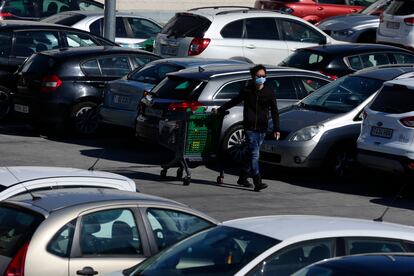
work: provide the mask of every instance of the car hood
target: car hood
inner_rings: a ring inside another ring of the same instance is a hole
[[[124,180],[128,180],[129,179],[120,175],[106,172],[98,171],[92,171],[81,169],[74,168],[54,167],[47,167],[25,166],[17,166],[15,167],[0,167],[0,185],[8,187],[20,182],[25,182],[30,180],[47,178],[66,177],[81,177],[104,178],[108,178]]]
[[[346,29],[353,29],[363,25],[379,25],[379,16],[370,15],[351,14],[345,15],[333,17],[323,21],[317,26],[323,30],[329,30],[334,31]]]
[[[280,113],[280,127],[282,132],[288,133],[299,130],[305,127],[322,123],[329,119],[335,118],[339,114],[317,111],[299,108],[295,106],[291,108],[286,110],[285,110]]]

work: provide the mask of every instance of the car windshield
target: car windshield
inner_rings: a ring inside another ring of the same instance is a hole
[[[391,2],[391,0],[381,0],[379,1],[374,3],[364,9],[360,11],[360,14],[367,15],[379,15],[388,7]]]
[[[280,241],[269,237],[243,230],[225,226],[217,226],[196,235],[148,259],[137,266],[131,275],[151,276],[198,275],[208,276],[209,275],[219,276],[233,275],[261,253],[280,242]]]
[[[364,101],[371,95],[380,89],[383,83],[382,80],[353,76],[345,76],[317,90],[301,101],[298,106],[303,108],[334,113],[345,113],[352,110]]]

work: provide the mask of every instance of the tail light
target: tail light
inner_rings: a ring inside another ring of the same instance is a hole
[[[25,262],[27,252],[29,244],[29,242],[27,242],[24,246],[20,248],[16,255],[13,258],[9,264],[4,274],[4,276],[24,276],[24,272]]]
[[[54,91],[61,86],[62,82],[60,78],[56,75],[48,75],[43,78],[41,83],[41,87],[40,91],[44,93],[48,93]]]
[[[190,56],[198,55],[200,54],[206,49],[210,42],[210,39],[202,38],[194,38],[191,42],[189,47],[188,54]]]
[[[379,20],[380,18],[380,23],[384,22],[384,16],[385,15],[381,14]]]
[[[405,24],[410,26],[414,26],[414,17],[410,17],[412,18],[405,18],[404,21]]]
[[[365,120],[368,116],[368,115],[366,111],[363,111],[362,116],[363,119]]]
[[[333,80],[339,79],[338,78],[338,76],[322,71],[319,71],[319,72]]]
[[[408,117],[400,119],[400,121],[403,125],[407,127],[414,128],[414,116],[410,116],[412,117]]]
[[[3,20],[8,18],[13,17],[13,14],[8,12],[0,12],[0,20]]]
[[[414,162],[412,162],[407,165],[410,170],[414,170]]]
[[[197,101],[184,101],[180,103],[174,103],[169,105],[168,107],[168,111],[178,112],[187,111],[189,108],[191,111],[195,111],[198,108],[203,106],[202,104]]]

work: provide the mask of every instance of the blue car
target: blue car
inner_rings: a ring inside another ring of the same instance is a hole
[[[194,67],[203,67],[211,65],[221,65],[244,64],[247,62],[233,60],[221,59],[189,58],[170,58],[168,59],[163,59],[151,62],[144,66],[136,69],[126,76],[120,79],[108,83],[105,88],[103,95],[104,99],[99,111],[102,123],[130,128],[134,129],[138,110],[138,105],[143,95],[144,91],[149,91],[163,79],[167,73],[175,72],[184,69]]]

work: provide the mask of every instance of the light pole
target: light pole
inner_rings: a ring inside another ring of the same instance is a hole
[[[116,0],[105,0],[104,17],[104,37],[112,41],[115,41],[115,34],[116,14],[115,16],[116,10]]]

